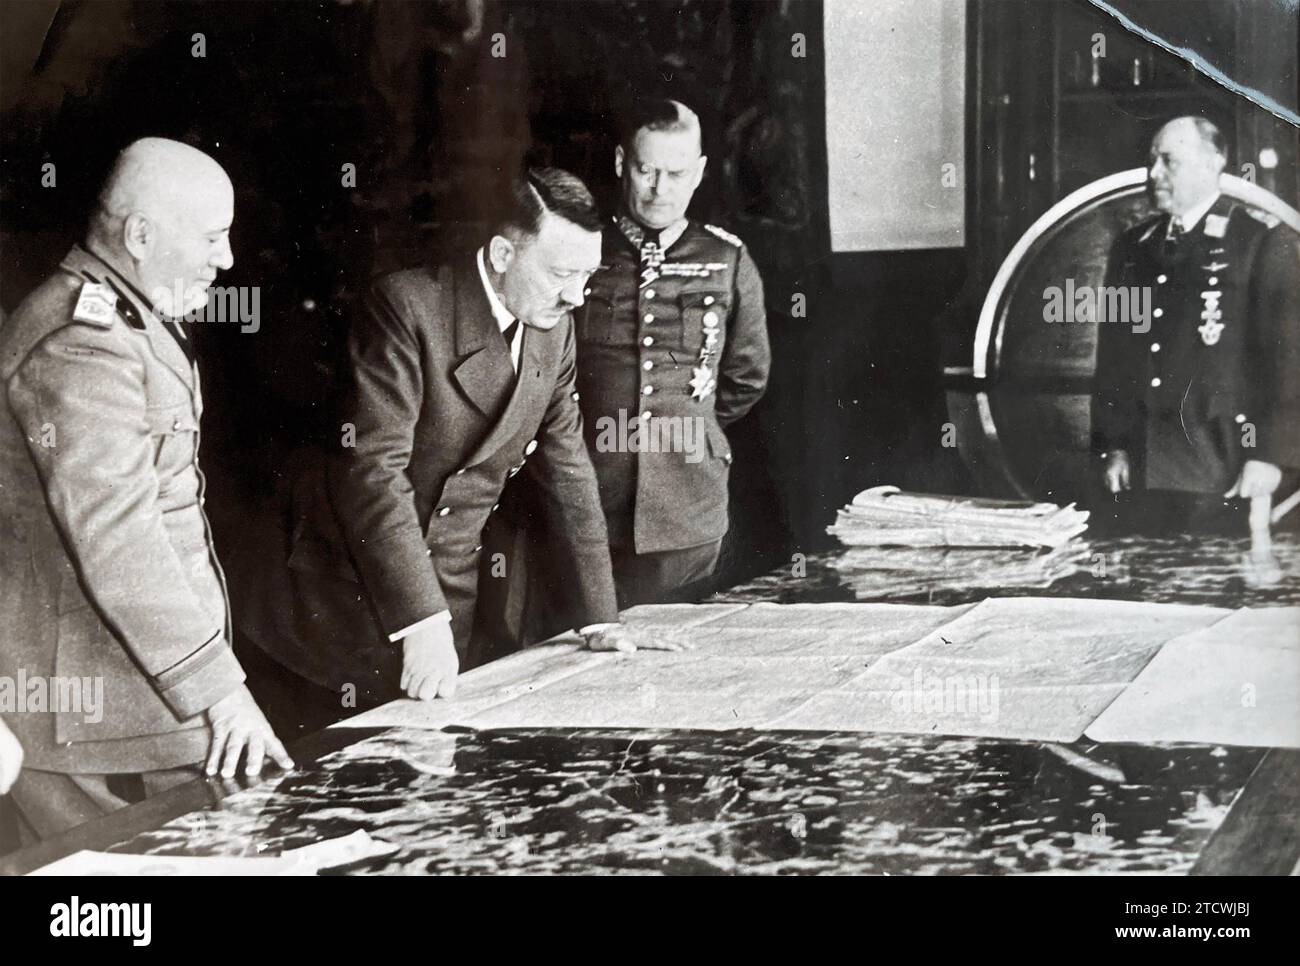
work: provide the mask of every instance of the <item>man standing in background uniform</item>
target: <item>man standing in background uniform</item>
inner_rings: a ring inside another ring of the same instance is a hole
[[[675,100],[642,102],[630,115],[615,153],[615,172],[621,183],[620,209],[604,232],[602,267],[591,279],[584,305],[575,314],[578,341],[577,380],[586,440],[598,476],[620,608],[685,595],[713,575],[728,525],[727,506],[731,451],[723,429],[747,413],[765,392],[770,358],[761,276],[741,240],[723,230],[688,220],[685,213],[706,169],[699,120],[693,111]]]
[[[85,243],[70,250],[56,274],[35,290],[0,330],[0,663],[0,675],[21,694],[0,706],[26,752],[26,765],[12,790],[25,838],[45,838],[198,775],[199,762],[230,777],[246,751],[246,772],[257,774],[267,754],[287,769],[293,765],[243,683],[245,676],[231,649],[227,599],[203,505],[203,480],[197,461],[201,399],[193,353],[178,319],[205,305],[216,273],[232,266],[233,187],[221,167],[205,154],[178,142],[149,137],[123,150],[104,188]]]
[[[1105,284],[1152,293],[1149,329],[1104,319],[1099,334],[1096,386],[1092,406],[1095,446],[1102,456],[1105,487],[1114,494],[1131,489],[1173,491],[1189,495],[1174,504],[1216,503],[1226,499],[1272,495],[1285,468],[1300,467],[1300,399],[1295,378],[1297,329],[1300,324],[1300,260],[1294,235],[1268,226],[1219,192],[1218,181],[1227,159],[1219,129],[1203,118],[1181,117],[1166,123],[1153,140],[1147,189],[1160,213],[1124,233],[1112,250]]]

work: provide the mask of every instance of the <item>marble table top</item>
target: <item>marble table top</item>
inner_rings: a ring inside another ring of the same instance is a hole
[[[709,602],[819,603],[824,602],[885,601],[951,605],[978,601],[993,596],[1089,597],[1232,607],[1300,605],[1300,534],[1288,531],[1274,536],[1273,558],[1280,572],[1277,582],[1265,583],[1263,570],[1251,556],[1249,538],[1201,535],[1169,537],[1123,537],[1082,539],[1056,551],[992,549],[839,548],[793,558],[789,564],[709,598]]]
[[[463,732],[393,729],[369,736],[296,771],[227,797],[214,809],[195,812],[118,844],[113,851],[176,855],[270,854],[362,829],[401,848],[390,856],[363,860],[337,873],[874,873],[878,874],[1187,872],[1264,752],[1256,748],[1074,746],[917,736],[681,731],[509,731]]]

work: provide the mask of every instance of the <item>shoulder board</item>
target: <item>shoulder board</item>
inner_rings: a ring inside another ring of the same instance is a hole
[[[739,238],[723,229],[709,224],[703,224],[704,229],[708,231],[717,237],[737,247],[743,247],[743,241]]]
[[[115,323],[118,305],[118,296],[108,284],[91,281],[86,281],[82,285],[72,312],[72,320],[104,328],[110,328]]]

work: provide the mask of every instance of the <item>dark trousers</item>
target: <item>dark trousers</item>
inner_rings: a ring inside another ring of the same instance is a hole
[[[197,765],[133,774],[70,774],[24,769],[9,793],[16,812],[20,844],[26,846],[58,835],[63,832],[201,776],[203,767]]]
[[[611,548],[611,560],[620,610],[640,604],[694,602],[713,592],[714,575],[720,556],[721,544],[720,540],[695,547],[660,552],[639,554],[624,548]]]
[[[278,738],[287,745],[300,738],[318,731],[372,706],[365,698],[344,690],[337,693],[302,676],[286,667],[243,634],[236,631],[234,650],[247,676],[246,684]]]

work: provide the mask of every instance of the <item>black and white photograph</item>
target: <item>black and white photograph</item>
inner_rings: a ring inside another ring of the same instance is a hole
[[[115,907],[90,876],[781,876],[1125,878],[1088,907],[1088,939],[1250,942],[1252,902],[1235,884],[1175,893],[1149,878],[1300,876],[1300,2],[1296,0],[0,0],[0,876],[62,877],[23,932],[151,945],[149,909]]]

